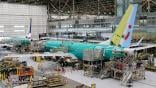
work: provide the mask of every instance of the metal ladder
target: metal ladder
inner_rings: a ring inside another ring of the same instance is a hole
[[[110,77],[109,76],[108,71],[110,70],[107,68],[105,69],[103,69],[100,74],[100,78],[102,79]]]
[[[126,85],[131,78],[132,76],[132,71],[129,71],[129,70],[125,72],[123,76],[123,78],[121,82],[122,85]]]

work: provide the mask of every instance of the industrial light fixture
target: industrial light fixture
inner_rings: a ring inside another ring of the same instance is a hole
[[[0,28],[4,28],[4,26],[0,25]]]
[[[23,28],[25,26],[13,26],[16,28]]]
[[[0,32],[4,32],[4,30],[0,30]]]
[[[24,32],[26,30],[14,30],[14,32]]]

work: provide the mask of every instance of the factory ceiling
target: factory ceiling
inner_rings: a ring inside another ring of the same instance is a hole
[[[117,11],[119,7],[126,9],[124,5],[128,3],[125,3],[125,0],[0,0],[0,2],[16,3],[25,4],[42,5],[47,5],[48,16],[49,15],[53,14],[58,15],[66,15],[70,16],[77,15],[83,15],[87,14],[92,15],[108,15],[113,16],[117,14]],[[141,7],[140,11],[145,12],[151,13],[152,12],[156,12],[156,0],[141,0],[141,4],[140,7]]]

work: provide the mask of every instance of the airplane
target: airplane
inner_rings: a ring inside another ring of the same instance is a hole
[[[20,46],[18,45],[22,46],[26,46],[30,45],[31,41],[31,30],[32,26],[31,28],[32,24],[32,20],[30,17],[30,26],[28,34],[26,36],[22,36],[8,37],[1,37],[0,39],[1,43],[4,43],[2,44],[1,44],[1,47],[8,47],[11,48],[10,46],[14,45],[15,46]],[[3,46],[2,45],[5,45]]]
[[[84,50],[89,49],[100,49],[102,51],[104,60],[110,60],[115,57],[123,57],[125,56],[125,52],[124,52],[126,48],[130,48],[132,37],[132,36],[134,25],[135,20],[137,11],[138,4],[134,3],[131,3],[128,8],[126,12],[120,22],[118,26],[110,40],[109,42],[108,40],[106,44],[97,44],[85,43],[69,41],[50,40],[48,40],[44,43],[44,47],[46,51],[50,51],[56,48],[64,47],[68,48],[68,52],[74,54],[79,60],[83,60],[83,54]]]

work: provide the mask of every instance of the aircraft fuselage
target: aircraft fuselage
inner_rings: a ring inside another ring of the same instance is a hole
[[[124,57],[125,55],[125,53],[121,51],[125,50],[122,48],[110,45],[101,45],[89,43],[74,42],[70,41],[58,41],[60,40],[56,41],[54,40],[53,42],[52,40],[50,41],[45,42],[44,46],[45,50],[49,51],[52,50],[56,48],[65,47],[68,49],[68,52],[73,54],[78,58],[81,60],[83,59],[83,56],[84,50],[90,49],[93,50],[97,49],[101,50],[102,54],[104,60],[110,60],[114,58],[115,57]]]

